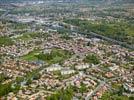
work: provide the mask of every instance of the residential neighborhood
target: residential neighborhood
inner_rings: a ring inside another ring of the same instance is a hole
[[[123,3],[123,7],[120,8],[116,5],[118,0],[114,0],[116,1],[114,3],[106,0],[106,5],[103,0],[99,4],[96,0],[91,2],[87,5],[88,2],[83,2],[80,0],[61,0],[53,1],[55,0],[37,1],[38,0],[28,1],[25,0],[20,2],[18,1],[11,1],[7,3],[0,1],[0,8],[0,100],[134,100],[134,61],[133,36],[134,32],[131,23],[133,26],[133,22],[130,21],[131,17],[127,15],[133,7],[130,3],[127,10],[128,5]],[[123,15],[121,18],[116,18],[120,9],[121,9]],[[112,17],[111,12],[114,12],[114,16]],[[110,15],[107,14],[107,11],[111,11],[109,13]],[[124,9],[127,14],[123,13]],[[106,23],[109,26],[105,26]],[[103,17],[100,15],[105,15]],[[113,35],[110,34],[113,32]],[[109,5],[110,7],[106,6]],[[117,34],[115,32],[116,30]]]

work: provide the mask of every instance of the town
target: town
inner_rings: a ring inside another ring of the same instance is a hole
[[[129,4],[129,6],[128,11],[126,15],[122,15],[123,18],[117,18],[115,14],[111,15],[107,15],[107,11],[111,10],[105,6],[105,10],[102,4],[94,4],[98,1],[92,3],[95,5],[96,6],[88,5],[78,0],[70,0],[44,1],[24,1],[22,2],[0,3],[0,72],[0,99],[3,100],[133,100],[134,98],[134,41],[134,37],[133,22],[131,22],[131,16],[133,19],[134,16],[129,14],[131,9],[133,14],[133,4]],[[122,11],[128,7],[125,3],[121,11]],[[112,10],[119,9],[116,5],[112,5],[114,8]],[[117,35],[112,31],[116,31],[119,33]],[[108,32],[114,33],[111,35],[110,33],[104,34]],[[107,22],[108,26],[105,25]],[[104,15],[102,18],[102,13]],[[129,34],[125,34],[125,32]]]

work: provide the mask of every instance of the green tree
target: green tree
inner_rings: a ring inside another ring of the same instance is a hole
[[[84,62],[89,63],[95,64],[99,64],[100,62],[100,61],[97,55],[93,54],[88,54],[84,60]]]

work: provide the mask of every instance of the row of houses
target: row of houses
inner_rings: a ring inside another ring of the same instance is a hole
[[[47,73],[48,72],[57,71],[61,71],[62,76],[63,75],[68,74],[72,74],[76,72],[77,69],[78,70],[81,70],[86,69],[90,67],[89,64],[86,63],[84,64],[85,63],[77,65],[76,64],[75,68],[76,70],[69,68],[70,67],[60,67],[62,66],[58,64],[54,64],[49,67],[48,67],[45,69]]]

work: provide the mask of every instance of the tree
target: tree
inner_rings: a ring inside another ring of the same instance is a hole
[[[59,91],[58,91],[54,94],[50,96],[47,97],[46,100],[72,100],[73,95],[73,91],[70,87],[64,90],[63,89]]]
[[[95,64],[99,64],[100,62],[100,60],[99,60],[97,55],[93,54],[88,54],[84,60],[84,62],[89,63]]]

